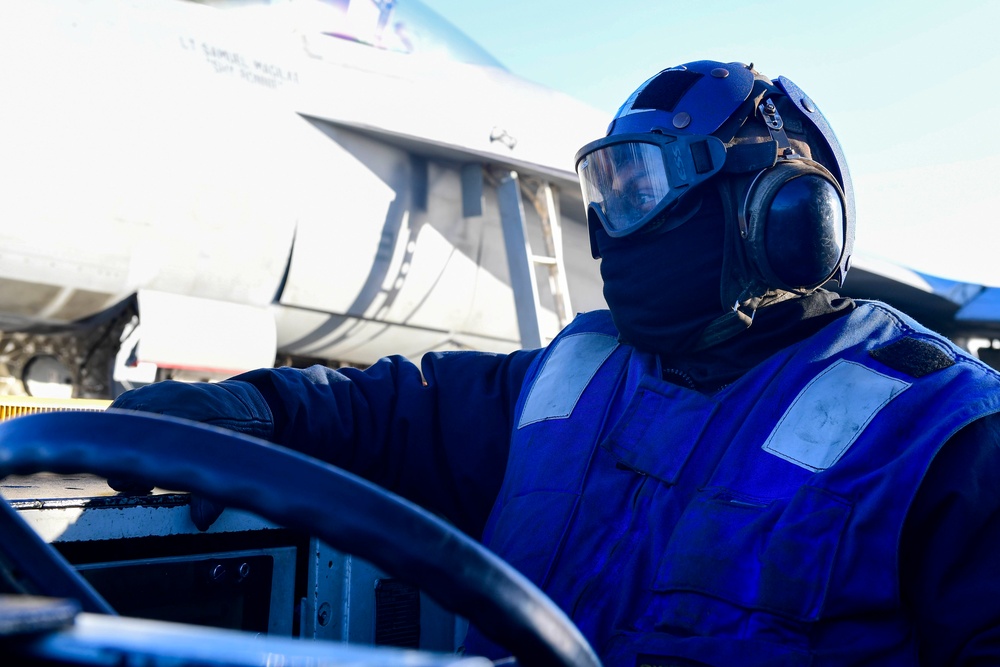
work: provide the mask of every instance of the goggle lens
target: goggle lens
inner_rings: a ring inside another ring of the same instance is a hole
[[[639,142],[625,142],[601,147],[584,156],[577,168],[585,203],[598,205],[603,213],[606,230],[613,237],[624,236],[636,230],[646,222],[645,217],[665,200],[671,191],[662,151],[659,145]]]

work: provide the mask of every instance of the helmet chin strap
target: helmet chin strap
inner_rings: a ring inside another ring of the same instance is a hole
[[[757,309],[757,303],[752,303],[760,299],[751,299],[744,306],[737,302],[730,311],[713,320],[703,331],[691,350],[697,352],[713,347],[740,334],[751,326]]]
[[[768,291],[765,295],[736,301],[730,310],[708,324],[692,347],[692,351],[697,352],[716,346],[742,333],[752,326],[756,312],[760,308],[772,305],[799,296],[798,294],[781,290]]]

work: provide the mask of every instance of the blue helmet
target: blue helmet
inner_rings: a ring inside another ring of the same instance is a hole
[[[773,82],[744,64],[700,61],[665,69],[642,84],[619,109],[604,138],[587,144],[577,152],[576,166],[591,228],[593,256],[600,256],[593,240],[597,224],[611,237],[630,236],[657,219],[657,229],[668,230],[687,220],[670,214],[704,184],[714,184],[721,196],[727,220],[727,241],[722,296],[727,305],[746,303],[774,290],[806,294],[832,279],[842,284],[849,265],[854,239],[854,204],[852,183],[840,144],[820,110],[795,84],[781,76]]]

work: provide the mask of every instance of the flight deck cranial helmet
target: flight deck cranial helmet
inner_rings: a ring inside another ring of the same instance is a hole
[[[621,238],[652,228],[666,232],[690,218],[678,213],[702,185],[714,183],[722,199],[726,231],[721,291],[722,305],[735,311],[748,305],[751,311],[776,294],[807,294],[832,279],[842,284],[850,262],[854,232],[854,207],[851,180],[839,142],[819,109],[797,86],[782,76],[772,82],[745,64],[698,61],[661,71],[638,88],[618,111],[605,138],[587,144],[576,154],[576,166],[588,215],[594,258],[601,256],[594,236],[599,224],[610,237]]]

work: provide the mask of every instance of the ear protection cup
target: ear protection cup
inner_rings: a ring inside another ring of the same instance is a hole
[[[751,268],[766,285],[794,292],[806,292],[818,288],[837,274],[848,248],[845,239],[847,232],[847,214],[844,194],[835,177],[820,164],[807,159],[799,158],[779,161],[775,166],[760,172],[750,181],[739,215],[740,232]]]

